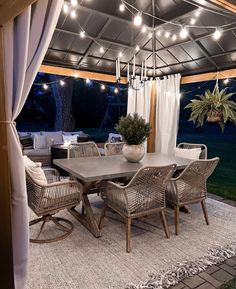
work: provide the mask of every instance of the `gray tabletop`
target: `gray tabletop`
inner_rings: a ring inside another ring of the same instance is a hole
[[[173,156],[172,157],[167,155],[155,153],[149,153],[144,156],[143,160],[138,163],[131,163],[126,161],[122,155],[111,156],[109,157],[104,156],[100,157],[79,158],[61,159],[55,159],[53,162],[54,164],[63,169],[84,182],[88,182],[104,180],[121,177],[128,177],[134,175],[137,171],[139,169],[144,166],[163,166],[175,163],[178,169],[182,169],[186,167],[190,160]]]

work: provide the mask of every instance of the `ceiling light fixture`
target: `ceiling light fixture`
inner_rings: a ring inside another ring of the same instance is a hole
[[[187,31],[186,27],[182,27],[181,31],[180,32],[180,37],[183,39],[187,37],[188,35],[188,29]]]
[[[83,38],[85,38],[85,31],[81,31],[80,33],[80,37]]]
[[[78,5],[78,1],[76,0],[72,0],[70,1],[72,6],[72,7],[76,7]]]
[[[216,41],[217,40],[222,36],[222,31],[217,28],[216,28],[215,32],[213,33],[213,37]]]
[[[139,13],[134,17],[134,23],[136,26],[140,26],[142,23],[142,16],[141,12],[137,12]]]
[[[125,8],[125,6],[122,2],[122,4],[120,4],[119,9],[121,12],[124,12]]]

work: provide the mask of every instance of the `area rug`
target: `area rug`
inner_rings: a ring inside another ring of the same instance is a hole
[[[132,253],[125,253],[125,227],[122,219],[112,211],[108,211],[101,238],[95,238],[77,221],[65,210],[57,214],[72,221],[75,227],[73,233],[67,238],[61,241],[47,244],[30,244],[30,258],[29,263],[27,289],[126,289],[167,288],[171,285],[176,284],[184,278],[198,273],[204,270],[209,266],[223,261],[236,254],[236,208],[211,199],[207,199],[207,204],[210,222],[210,226],[206,225],[200,205],[192,205],[191,214],[180,213],[180,236],[174,236],[174,221],[173,210],[167,208],[167,218],[171,235],[170,239],[166,239],[160,219],[158,215],[133,221],[132,232]],[[91,202],[98,218],[102,207],[102,200],[97,196],[92,196]],[[50,234],[51,227],[47,227],[44,234]],[[36,217],[30,210],[30,220]],[[30,228],[32,235],[34,228]]]

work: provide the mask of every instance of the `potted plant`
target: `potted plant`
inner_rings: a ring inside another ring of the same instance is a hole
[[[190,108],[192,111],[190,116],[189,121],[193,121],[197,126],[203,126],[205,121],[209,122],[218,123],[221,128],[223,133],[225,126],[225,122],[229,121],[233,122],[236,126],[236,103],[230,99],[235,93],[227,93],[227,88],[220,90],[217,83],[212,93],[210,90],[206,90],[204,95],[196,95],[201,99],[194,99],[184,108]]]
[[[124,157],[130,162],[139,162],[143,157],[145,153],[144,140],[145,142],[146,138],[150,135],[150,124],[145,122],[145,120],[140,116],[136,113],[132,114],[134,115],[129,114],[125,117],[121,117],[118,123],[115,128],[122,136],[125,143],[122,150]]]

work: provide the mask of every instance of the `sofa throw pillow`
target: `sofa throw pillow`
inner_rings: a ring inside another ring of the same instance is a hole
[[[34,138],[34,142],[33,145],[34,149],[44,149],[48,148],[46,140],[46,136],[44,135],[39,134],[35,134]]]
[[[63,131],[50,132],[42,131],[42,135],[43,135],[54,144],[59,144],[63,143],[62,132]]]
[[[185,158],[194,160],[199,159],[201,152],[201,148],[184,149],[182,148],[175,148],[175,156]]]
[[[71,143],[77,143],[77,139],[78,135],[63,135],[63,138],[64,144]]]
[[[33,141],[31,137],[32,136],[26,136],[24,137],[20,137],[19,139],[23,149],[33,149]]]
[[[27,156],[23,156],[23,157],[25,168],[27,172],[34,181],[40,185],[44,186],[47,185],[47,180],[44,172],[41,166],[41,163],[36,163],[30,160]]]

